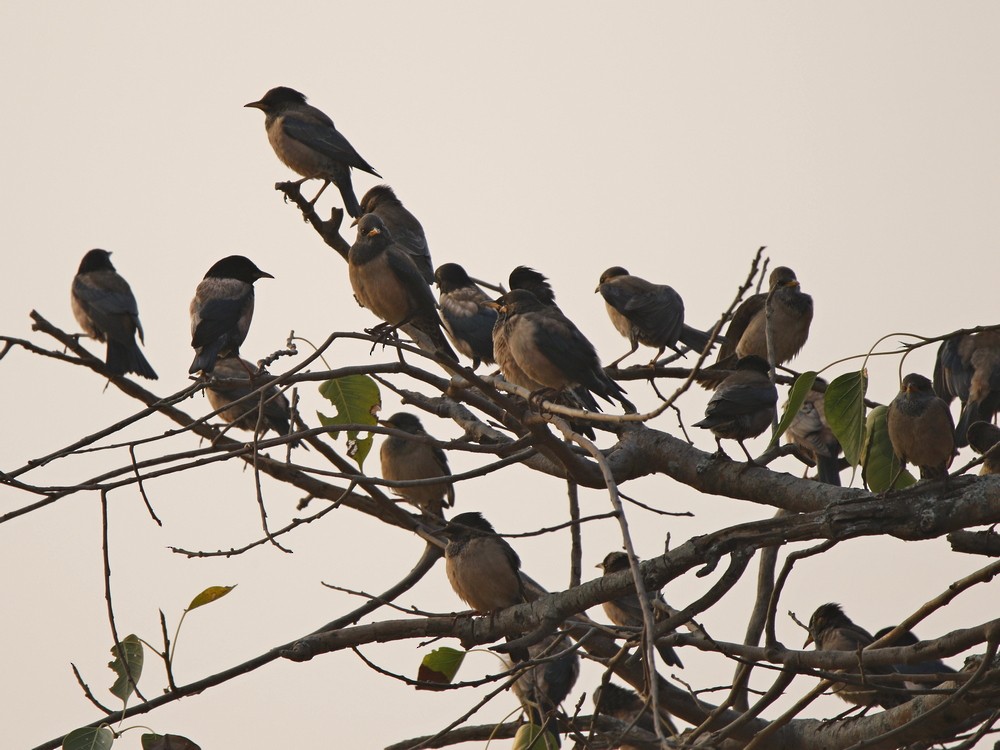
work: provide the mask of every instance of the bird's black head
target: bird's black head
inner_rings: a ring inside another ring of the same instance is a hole
[[[614,551],[607,554],[601,563],[597,567],[601,568],[605,574],[615,573],[629,568],[629,563],[627,554],[620,551]]]
[[[511,290],[525,290],[530,292],[544,305],[555,305],[555,296],[546,276],[527,266],[517,266],[510,274],[508,279]]]
[[[734,368],[739,371],[754,371],[766,374],[769,373],[770,367],[768,361],[756,355],[750,355],[739,359]]]
[[[260,109],[266,113],[276,112],[293,105],[300,105],[306,103],[306,97],[301,93],[291,88],[283,86],[279,86],[271,89],[259,100],[245,104],[244,107]]]
[[[255,264],[243,255],[232,255],[219,260],[209,269],[204,278],[219,278],[234,279],[252,284],[259,278],[274,278],[272,275],[257,268]]]
[[[917,373],[910,373],[904,377],[901,387],[901,392],[909,394],[915,393],[926,394],[933,394],[933,387],[931,381],[924,376]]]
[[[357,239],[360,240],[364,238],[384,244],[389,244],[392,240],[391,234],[380,217],[372,213],[366,213],[357,221]]]
[[[363,213],[369,213],[375,210],[377,206],[391,204],[402,205],[401,201],[399,200],[390,186],[385,184],[375,186],[368,190],[362,198],[359,204]]]
[[[399,412],[384,420],[378,420],[381,424],[406,432],[413,434],[426,434],[418,417],[411,413],[407,412]]]
[[[610,279],[618,277],[631,275],[626,269],[620,266],[615,266],[609,268],[602,273],[599,280],[599,284],[602,284]]]
[[[442,535],[449,539],[462,539],[474,536],[488,534],[495,534],[493,527],[479,512],[465,512],[454,517],[448,522],[442,531]]]
[[[909,646],[918,643],[919,639],[910,630],[905,630],[892,641],[892,646]],[[874,640],[879,640],[895,628],[895,626],[889,626],[879,630],[874,636]]]
[[[84,273],[102,270],[115,270],[110,260],[111,252],[101,249],[92,249],[83,258],[78,269],[78,273]]]
[[[819,634],[832,628],[853,624],[843,611],[841,605],[834,603],[827,603],[817,608],[811,617],[808,624],[809,638],[805,644],[819,640]]]
[[[605,714],[614,715],[620,712],[637,712],[644,707],[644,702],[634,691],[610,682],[595,689],[593,695],[593,700],[595,707]]]
[[[442,293],[446,293],[454,290],[472,285],[472,281],[465,270],[461,265],[454,263],[446,263],[439,266],[435,271],[434,277],[437,285]]]
[[[497,299],[499,314],[507,316],[535,311],[544,310],[545,307],[533,293],[523,289],[513,289]]]
[[[977,421],[969,426],[967,435],[970,447],[976,452],[980,454],[985,454],[995,445],[1000,442],[1000,427],[984,421]]]
[[[787,287],[798,287],[799,283],[794,271],[787,267],[781,266],[773,269],[769,277],[769,288],[773,290],[778,288]]]

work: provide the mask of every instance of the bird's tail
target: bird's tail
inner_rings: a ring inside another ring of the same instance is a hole
[[[840,459],[836,457],[817,455],[816,458],[817,478],[821,482],[837,486],[841,486],[840,470]]]
[[[708,344],[711,338],[709,333],[694,328],[684,323],[679,336],[679,340],[686,346],[696,352],[703,352]],[[717,337],[714,344],[717,345],[723,342],[722,337]]]
[[[344,179],[340,180],[336,183],[344,203],[345,209],[350,216],[355,219],[360,218],[362,212],[357,198],[354,192],[352,183],[349,175]]]
[[[978,421],[986,421],[981,414],[980,406],[979,402],[970,398],[963,407],[958,421],[955,428],[955,443],[956,447],[963,447],[968,445],[968,432],[969,426]]]
[[[657,643],[656,647],[659,654],[663,660],[667,665],[683,668],[683,665],[675,650],[669,645]]]
[[[401,325],[400,329],[410,336],[419,348],[430,353],[436,353],[458,362],[458,357],[448,342],[440,325],[439,319],[435,316],[431,318],[414,320],[407,324]]]
[[[134,373],[141,377],[152,380],[158,379],[158,376],[144,356],[134,340],[127,343],[118,342],[109,338],[107,347],[106,362],[108,369],[116,375],[123,375],[127,373]]]

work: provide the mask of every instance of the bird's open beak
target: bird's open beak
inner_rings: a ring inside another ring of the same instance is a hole
[[[262,102],[258,101],[254,101],[244,105],[244,108],[255,108],[263,110],[263,106]]]
[[[381,233],[379,229],[377,227],[373,228],[368,232],[366,236],[371,237],[377,236]]]

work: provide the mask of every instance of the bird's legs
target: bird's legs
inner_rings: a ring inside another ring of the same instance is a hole
[[[638,347],[638,343],[635,341],[631,342],[631,346],[630,350],[607,366],[609,368],[614,368],[618,366],[620,362],[621,362],[632,354],[636,351]]]
[[[316,195],[312,200],[308,202],[310,206],[314,206],[320,197],[331,182],[330,180],[324,180],[323,184],[320,189]]]

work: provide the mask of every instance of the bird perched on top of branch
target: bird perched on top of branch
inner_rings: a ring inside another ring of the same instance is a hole
[[[978,421],[992,422],[1000,406],[1000,331],[992,330],[949,338],[943,341],[938,350],[934,373],[934,392],[948,404],[957,396],[960,400],[961,410],[955,433],[956,445],[960,447],[968,444],[967,432],[970,425]]]
[[[889,405],[887,415],[888,435],[895,454],[901,463],[900,472],[908,462],[919,466],[921,478],[946,478],[948,469],[955,455],[954,422],[947,404],[934,394],[931,381],[918,373],[909,373],[902,381],[900,392]]]
[[[424,229],[419,221],[402,203],[389,185],[384,184],[371,187],[360,200],[360,209],[362,214],[373,213],[379,216],[397,243],[406,250],[428,284],[434,283],[434,270]],[[357,224],[357,218],[351,225]]]
[[[457,263],[446,263],[435,269],[434,278],[439,290],[440,315],[446,332],[458,351],[473,361],[473,368],[477,368],[480,362],[491,364],[495,361],[494,352],[493,331],[498,315],[496,308],[490,304],[491,300],[483,290],[473,282],[464,268]]]
[[[452,476],[446,454],[442,449],[429,443],[397,435],[388,435],[382,444],[380,451],[380,458],[383,478],[392,481],[420,480]],[[454,486],[449,482],[392,488],[393,492],[412,503],[428,514],[443,517],[442,507],[453,507],[455,500]],[[379,420],[379,424],[416,437],[429,437],[418,417],[408,412],[400,412],[384,420]]]
[[[767,361],[753,354],[739,359],[735,366],[735,370],[720,383],[706,406],[705,418],[693,425],[711,430],[715,436],[718,448],[717,455],[726,456],[721,445],[721,438],[735,439],[746,454],[749,464],[754,463],[743,441],[749,438],[758,436],[770,426],[776,414],[777,390],[768,377],[769,368]]]

